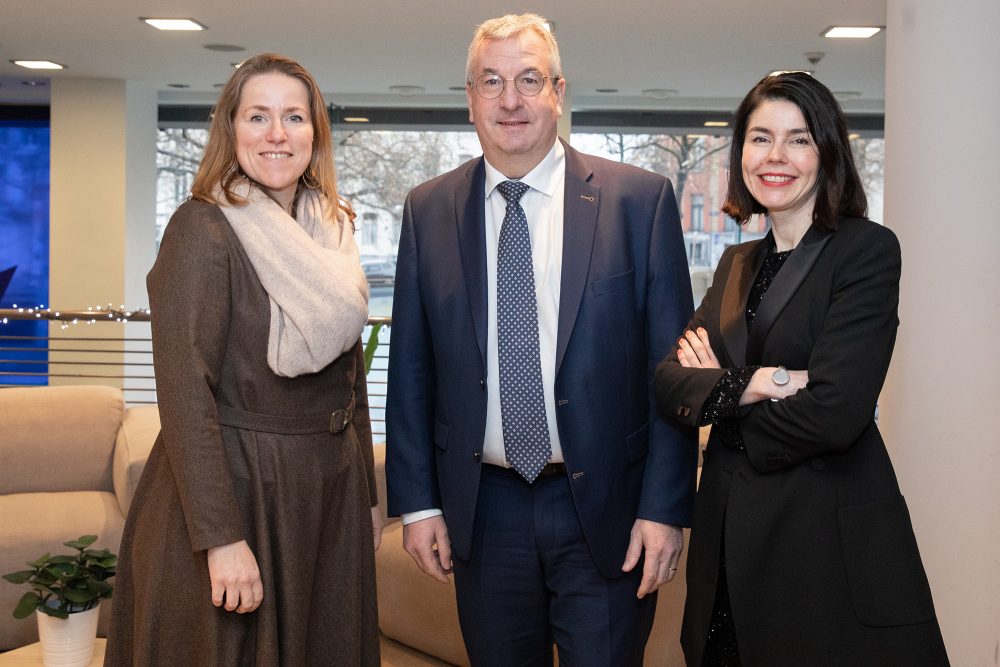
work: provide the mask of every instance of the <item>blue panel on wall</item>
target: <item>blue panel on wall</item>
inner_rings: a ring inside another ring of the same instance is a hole
[[[48,121],[28,120],[0,120],[0,272],[11,270],[5,290],[0,290],[0,308],[48,305],[49,251],[50,130]],[[12,321],[0,325],[0,359],[8,360],[0,365],[0,384],[45,384],[48,366],[47,347],[48,324],[43,321]]]

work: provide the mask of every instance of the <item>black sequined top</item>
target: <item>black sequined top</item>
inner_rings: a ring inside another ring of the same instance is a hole
[[[713,428],[721,432],[722,442],[727,446],[741,451],[745,450],[737,418],[739,414],[739,400],[759,365],[727,369],[709,395],[704,405],[699,422],[700,425],[714,424]],[[749,292],[745,314],[748,330],[752,324],[761,301],[777,274],[792,251],[770,253],[764,260],[763,264]]]

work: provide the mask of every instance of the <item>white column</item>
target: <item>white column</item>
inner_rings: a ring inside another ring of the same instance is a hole
[[[119,80],[68,78],[53,78],[51,95],[50,280],[49,307],[61,309],[82,309],[92,306],[135,307],[148,305],[144,280],[155,256],[156,128],[157,104],[155,87]],[[80,325],[64,332],[57,323],[50,327],[50,335],[118,339],[124,335],[124,327],[116,324]],[[53,364],[50,373],[92,373],[121,374],[113,365],[104,369]],[[76,361],[82,357],[90,360],[121,361],[121,356],[52,353],[49,361]],[[94,348],[121,349],[121,342],[88,345]],[[129,336],[148,335],[148,325],[135,325],[140,331],[129,331]],[[121,380],[109,379],[104,383],[121,386]],[[77,380],[52,378],[52,384]]]
[[[565,89],[564,98],[562,106],[562,114],[557,123],[557,130],[558,136],[568,143],[570,142],[570,138],[572,127],[572,92],[570,84],[567,82]]]
[[[67,309],[107,304],[146,305],[144,279],[155,254],[156,112],[156,89],[120,80],[53,78],[51,96],[50,293],[50,304]]]
[[[126,82],[126,124],[125,227],[126,233],[124,279],[125,283],[124,304],[131,308],[148,306],[148,298],[145,283],[145,277],[155,260],[156,250],[156,233],[155,220],[157,185],[156,149],[158,105],[156,88],[149,85],[132,82]]]
[[[995,665],[1000,647],[1000,322],[1000,225],[995,194],[1000,180],[1000,3],[995,0],[954,0],[947,2],[887,0],[885,222],[901,239],[903,258],[899,334],[881,409],[881,423],[909,506],[952,665]]]

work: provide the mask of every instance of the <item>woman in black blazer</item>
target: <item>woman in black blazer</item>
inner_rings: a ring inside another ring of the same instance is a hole
[[[660,415],[687,425],[713,424],[697,496],[688,561],[688,592],[681,637],[688,665],[798,666],[947,665],[948,661],[906,506],[873,416],[890,360],[896,332],[900,250],[893,232],[866,219],[867,202],[852,159],[843,113],[827,88],[808,75],[797,73],[766,77],[751,90],[737,111],[732,143],[728,197],[723,211],[741,223],[760,212],[769,215],[771,230],[765,238],[726,249],[710,289],[674,352],[656,368],[656,390]]]

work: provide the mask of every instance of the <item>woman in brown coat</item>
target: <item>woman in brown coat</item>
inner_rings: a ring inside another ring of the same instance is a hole
[[[270,53],[247,59],[224,88],[213,117],[208,146],[193,187],[193,198],[178,209],[167,227],[157,260],[148,278],[161,430],[140,482],[124,531],[107,665],[378,665],[379,659],[373,553],[380,539],[361,335],[367,316],[367,287],[353,239],[353,211],[336,193],[330,133],[324,103],[314,79],[297,63]]]
[[[741,223],[759,212],[768,214],[772,229],[764,239],[730,247],[722,256],[711,287],[674,353],[658,366],[655,377],[659,414],[689,425],[713,424],[696,500],[688,562],[688,590],[681,640],[689,666],[741,665],[755,667],[907,665],[933,667],[949,664],[905,504],[873,416],[890,360],[897,326],[900,249],[894,233],[866,219],[865,196],[851,156],[844,116],[829,90],[808,74],[788,74],[765,78],[744,99],[735,118],[726,213]]]

